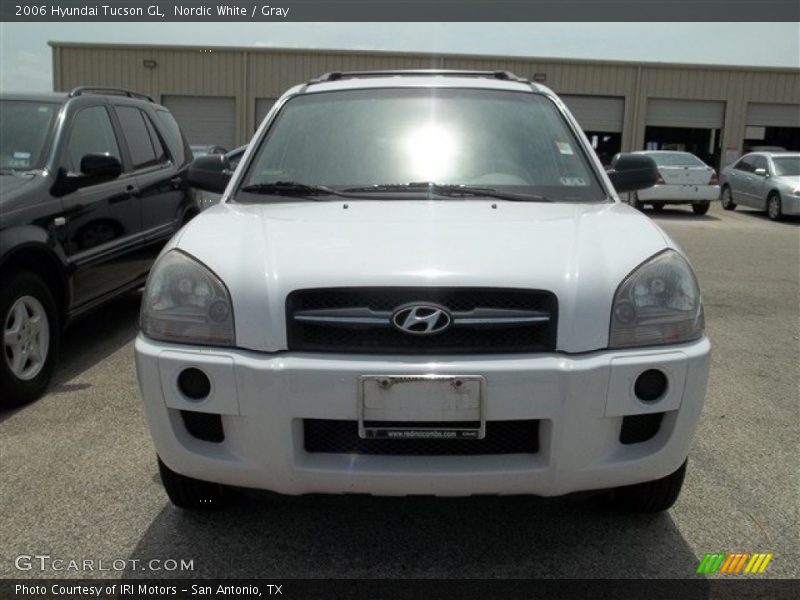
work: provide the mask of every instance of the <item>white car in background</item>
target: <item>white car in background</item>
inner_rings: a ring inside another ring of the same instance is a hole
[[[464,496],[476,494],[529,494],[553,496],[588,490],[606,490],[618,507],[632,511],[665,511],[678,498],[705,395],[710,353],[698,283],[685,254],[651,219],[619,201],[617,193],[650,187],[657,177],[655,165],[647,156],[623,154],[606,173],[569,110],[551,90],[505,72],[404,71],[330,74],[290,89],[272,108],[232,177],[226,157],[196,158],[188,173],[192,185],[224,194],[221,202],[198,215],[172,239],[151,271],[143,298],[136,361],[146,417],[159,459],[161,479],[173,504],[185,508],[214,508],[228,502],[234,488],[254,488],[288,494],[328,493]]]
[[[678,151],[640,151],[634,153],[648,156],[654,160],[659,170],[659,178],[655,186],[632,194],[632,204],[641,211],[647,203],[655,210],[661,210],[666,204],[690,204],[695,214],[702,215],[707,213],[711,202],[719,199],[720,190],[718,176],[715,170],[691,153]]]

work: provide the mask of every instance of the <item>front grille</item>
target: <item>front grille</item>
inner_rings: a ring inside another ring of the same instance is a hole
[[[539,420],[491,421],[486,423],[486,436],[482,439],[456,440],[426,439],[363,439],[358,436],[358,421],[305,419],[303,423],[304,427],[304,449],[310,453],[324,453],[366,455],[390,455],[419,456],[536,454],[539,448]]]
[[[548,291],[496,288],[399,288],[336,288],[297,290],[288,295],[286,303],[288,349],[292,351],[403,354],[433,354],[524,353],[554,351],[556,345],[558,310],[556,296]],[[405,305],[428,302],[442,307],[451,313],[468,314],[472,311],[520,311],[546,315],[545,321],[508,324],[455,325],[435,335],[411,335],[392,326],[388,316],[385,324],[314,323],[297,320],[294,315],[316,311],[370,311],[374,314],[389,315]]]

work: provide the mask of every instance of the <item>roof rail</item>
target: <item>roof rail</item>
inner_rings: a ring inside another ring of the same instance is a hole
[[[469,70],[423,69],[417,70],[391,70],[369,71],[339,71],[329,72],[309,81],[307,85],[315,84],[345,79],[367,77],[404,76],[450,76],[491,78],[501,80],[529,83],[526,79],[520,77],[509,71],[501,70],[491,71]]]
[[[98,94],[119,95],[131,98],[142,99],[151,102],[156,102],[151,96],[136,92],[119,88],[88,86],[78,86],[71,90],[68,97],[74,97],[86,94]]]

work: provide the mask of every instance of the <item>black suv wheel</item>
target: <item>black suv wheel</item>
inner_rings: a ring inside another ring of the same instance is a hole
[[[8,408],[22,405],[35,399],[45,391],[53,373],[60,339],[60,328],[56,304],[51,291],[40,277],[30,272],[13,270],[2,272],[3,285],[0,289],[0,318],[2,322],[2,356],[0,360],[0,406]]]

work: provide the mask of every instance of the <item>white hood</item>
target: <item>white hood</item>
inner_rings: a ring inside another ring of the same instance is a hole
[[[618,285],[634,268],[649,257],[674,244],[650,219],[628,206],[619,203],[573,204],[443,200],[439,201],[364,201],[334,202],[289,202],[266,204],[218,204],[195,218],[170,244],[201,260],[225,282],[232,295],[238,347],[270,352],[286,349],[284,304],[287,294],[296,289],[351,286],[464,286],[528,288],[553,291],[559,302],[558,349],[567,352],[583,352],[606,347],[612,299]]]

